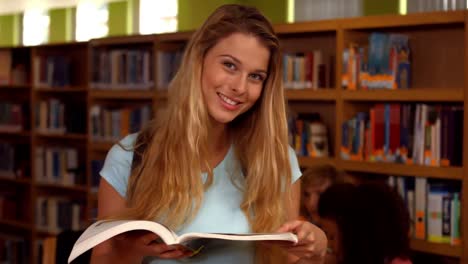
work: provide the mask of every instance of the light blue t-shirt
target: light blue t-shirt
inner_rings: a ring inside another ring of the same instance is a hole
[[[232,145],[227,154],[223,160],[214,170],[214,177],[212,186],[206,191],[199,211],[191,223],[176,231],[176,233],[181,234],[192,232],[237,233],[247,233],[251,232],[247,219],[240,208],[240,204],[243,197],[242,191],[233,184],[231,173],[236,164],[236,161]],[[203,264],[226,263],[254,263],[254,247],[249,242],[243,243],[227,243],[204,250],[201,253],[194,257],[181,260],[165,260],[155,259],[150,263],[196,263]],[[134,152],[125,150],[116,144],[111,149],[107,155],[105,162],[100,174],[122,197],[126,198],[126,192]],[[289,153],[293,182],[300,178],[301,174],[296,156],[291,147]],[[131,150],[138,134],[131,134],[121,140],[121,144]],[[202,173],[201,177],[206,180],[206,173]],[[243,179],[243,177],[237,177],[237,179]],[[203,253],[209,251],[209,253]]]

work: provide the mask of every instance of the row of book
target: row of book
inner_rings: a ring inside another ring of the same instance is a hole
[[[42,132],[62,134],[69,133],[85,133],[86,129],[86,118],[82,118],[86,115],[86,107],[87,106],[75,100],[73,103],[55,98],[48,98],[50,99],[38,101],[40,102],[35,105],[35,126],[38,131]]]
[[[92,51],[92,77],[91,88],[98,89],[123,89],[146,90],[152,89],[154,85],[153,55],[151,49],[115,49],[111,50],[105,49],[97,49]]]
[[[328,157],[329,153],[328,134],[326,125],[321,120],[320,114],[316,113],[311,114],[295,116],[291,115],[288,119],[288,130],[289,144],[294,148],[296,155],[306,157]]]
[[[183,55],[183,50],[172,51],[174,52],[164,51],[157,51],[157,64],[156,69],[157,73],[156,78],[157,76],[157,89],[164,90],[168,88],[169,84],[175,75],[181,63]]]
[[[4,177],[14,178],[15,176],[16,162],[17,158],[15,155],[15,148],[12,144],[1,142],[0,143],[0,174],[3,178]]]
[[[61,87],[68,86],[72,85],[71,74],[73,70],[72,65],[72,61],[70,57],[62,56],[36,56],[33,61],[33,65],[34,69],[33,83],[35,87],[52,87],[56,88]]]
[[[23,114],[23,110],[24,110],[22,105],[18,103],[4,102],[0,102],[0,131],[17,132],[23,130],[24,119]]]
[[[82,203],[70,200],[66,198],[58,197],[47,197],[39,196],[36,201],[36,225],[38,229],[49,233],[56,234],[60,233],[61,231],[68,230],[78,231],[85,227],[86,224],[85,213],[86,208]]]
[[[323,62],[321,50],[314,50],[316,51],[294,54],[283,54],[283,79],[285,88],[300,89],[312,88],[313,89],[323,88],[327,87],[327,73],[326,64]]]
[[[29,163],[28,159],[30,150],[29,144],[13,144],[5,142],[0,142],[0,176],[13,179],[23,177],[29,174]]]
[[[416,104],[377,104],[368,112],[360,112],[353,118],[343,123],[342,128],[341,157],[347,160],[381,161],[432,166],[461,166],[462,162],[463,114],[463,107],[459,106]]]
[[[348,48],[343,49],[342,74],[342,87],[349,90],[355,90],[360,89],[364,90],[371,89],[408,89],[410,86],[411,74],[410,51],[408,36],[401,34],[372,33],[369,37],[369,45],[360,45],[356,43],[351,43]]]
[[[11,263],[18,264],[25,264],[29,263],[29,256],[28,243],[24,238],[2,234],[0,237],[0,263],[7,264]]]
[[[454,182],[433,179],[408,177],[400,177],[390,176],[388,180],[388,184],[396,189],[406,203],[413,224],[412,229],[413,237],[435,243],[445,243],[453,245],[461,245],[460,222],[461,199],[460,190],[460,185]]]
[[[29,56],[25,52],[20,50],[16,51],[12,51],[5,49],[0,51],[0,61],[2,62],[0,65],[0,85],[20,85],[28,83],[29,61]]]
[[[91,133],[93,140],[100,141],[116,141],[128,134],[136,132],[142,129],[144,125],[146,125],[152,117],[151,105],[150,104],[138,107],[116,108],[108,107],[97,105],[92,106],[90,113],[91,117]]]
[[[50,147],[40,146],[35,149],[35,158],[34,163],[35,169],[36,181],[40,183],[59,184],[68,186],[79,185],[86,185],[85,176],[85,170],[83,162],[80,163],[78,152],[78,150],[74,148],[62,147]]]

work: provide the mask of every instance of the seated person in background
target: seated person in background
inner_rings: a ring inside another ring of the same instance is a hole
[[[398,193],[386,185],[373,183],[365,183],[360,185],[342,184],[337,184],[330,187],[321,195],[318,205],[318,211],[320,218],[320,224],[327,234],[329,245],[328,254],[326,263],[347,264],[411,264],[409,257],[409,244],[410,218],[404,203]]]
[[[305,170],[301,178],[302,179],[301,188],[301,205],[300,211],[301,215],[301,219],[310,221],[314,223],[318,221],[318,216],[317,207],[319,198],[322,193],[330,186],[336,183],[344,182],[344,174],[336,170],[335,166],[329,165],[319,165],[321,166],[312,167]]]

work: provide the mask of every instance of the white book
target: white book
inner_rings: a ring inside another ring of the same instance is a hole
[[[145,230],[154,233],[159,236],[162,241],[168,245],[184,245],[190,250],[195,250],[195,253],[199,247],[195,248],[190,245],[199,239],[208,240],[251,241],[276,241],[289,242],[292,244],[298,243],[298,239],[296,235],[292,233],[257,233],[235,234],[213,233],[187,233],[179,236],[173,231],[167,227],[157,222],[142,220],[123,220],[105,221],[96,222],[87,228],[75,243],[68,259],[69,263],[88,250],[105,241],[115,236],[129,231],[140,230]]]

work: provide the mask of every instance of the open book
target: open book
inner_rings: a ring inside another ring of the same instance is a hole
[[[156,222],[141,220],[116,220],[114,221],[99,221],[88,227],[76,242],[72,250],[68,259],[69,263],[88,250],[105,241],[115,236],[129,231],[140,230],[144,230],[152,232],[159,236],[162,241],[168,245],[183,245],[192,250],[196,250],[200,247],[195,248],[190,244],[199,240],[217,240],[240,241],[276,241],[287,242],[292,244],[297,243],[298,240],[296,235],[292,233],[261,233],[239,234],[207,233],[188,233],[179,236],[167,227]]]

